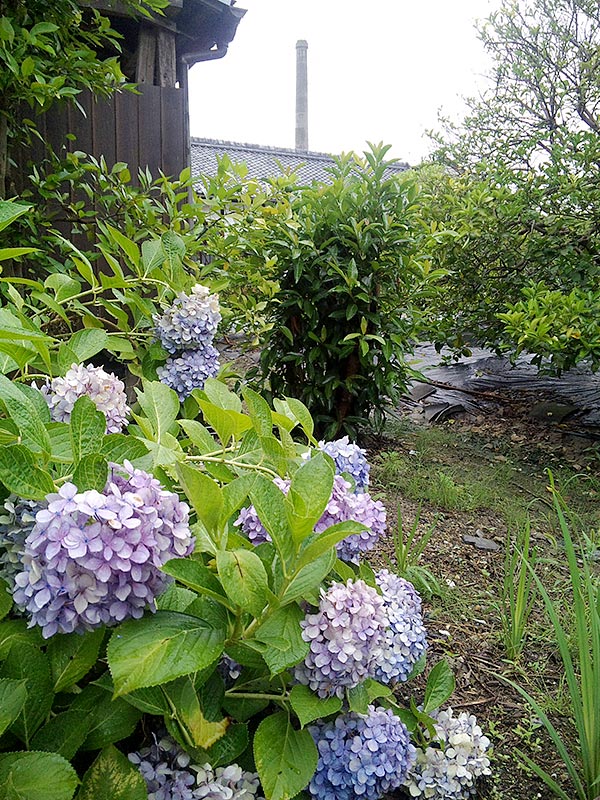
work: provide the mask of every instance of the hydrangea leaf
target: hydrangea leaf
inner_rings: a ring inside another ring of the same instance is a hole
[[[224,409],[217,405],[200,399],[198,403],[208,423],[213,427],[223,446],[227,446],[231,438],[239,439],[243,433],[252,427],[252,422],[249,416],[233,410]],[[195,396],[194,391],[191,396]]]
[[[423,710],[426,714],[440,707],[453,694],[455,687],[455,679],[454,674],[448,664],[445,660],[441,660],[433,667],[428,676],[425,694]]]
[[[51,708],[53,700],[52,684],[48,657],[38,648],[26,642],[15,641],[0,671],[0,677],[26,681],[27,697],[19,715],[11,726],[11,731],[28,746],[34,733],[44,721]]]
[[[104,435],[100,448],[100,452],[107,457],[109,461],[120,464],[127,460],[134,463],[138,459],[142,458],[148,453],[148,449],[142,440],[130,435],[118,433]]]
[[[102,440],[106,431],[106,417],[102,412],[97,410],[96,406],[89,396],[83,395],[77,399],[71,412],[70,421],[72,446],[75,463],[87,454],[97,452],[99,444]]]
[[[205,454],[212,453],[219,448],[213,436],[203,424],[196,420],[181,419],[180,424],[193,445],[199,450],[200,454]]]
[[[228,596],[236,606],[258,617],[266,606],[270,595],[266,570],[260,558],[252,551],[240,549],[233,551],[226,550],[217,552],[217,568],[221,582]]]
[[[0,619],[4,618],[12,608],[13,602],[8,583],[4,580],[0,578]]]
[[[87,750],[95,750],[126,738],[131,735],[142,714],[138,709],[121,698],[112,698],[109,691],[97,685],[89,684],[76,696],[71,705],[71,710],[88,719],[88,732],[80,749]]]
[[[160,611],[153,616],[125,622],[114,631],[107,649],[107,655],[117,697],[135,689],[160,684],[201,669],[215,661],[223,650],[225,632],[211,628],[198,618],[174,612]]]
[[[328,698],[321,698],[310,690],[308,686],[300,685],[295,685],[290,692],[290,699],[291,705],[300,722],[303,727],[309,723],[317,719],[326,717],[339,711],[342,707],[342,700],[335,696]]]
[[[129,761],[126,756],[119,752],[113,745],[104,748],[84,776],[77,800],[147,800],[148,793],[145,782],[141,774]]]
[[[271,411],[265,399],[259,394],[248,388],[246,388],[241,392],[246,403],[253,426],[260,437],[269,437],[272,433],[273,423]]]
[[[139,403],[153,430],[155,441],[160,442],[164,433],[167,433],[177,418],[180,407],[179,399],[174,391],[160,382],[143,381],[143,392],[136,390]]]
[[[85,676],[95,663],[104,637],[104,628],[95,631],[79,634],[75,633],[52,637],[48,643],[47,653],[49,657],[52,677],[54,685],[54,692],[62,691],[72,686]]]
[[[0,399],[4,402],[9,416],[13,419],[19,430],[24,444],[42,452],[49,454],[51,449],[49,436],[37,410],[36,405],[18,386],[3,375],[0,375]]]
[[[73,452],[71,440],[71,432],[70,425],[65,422],[52,422],[47,425],[47,430],[50,437],[51,445],[51,460],[54,462],[69,464],[73,463]]]
[[[369,702],[370,702],[369,694],[363,682],[358,684],[359,685],[347,689],[347,697],[349,709],[354,712],[361,714],[366,714],[368,711]]]
[[[0,480],[9,491],[25,499],[41,500],[51,493],[55,491],[54,483],[49,473],[36,466],[34,457],[29,449],[23,445],[9,445],[0,448]]]
[[[187,464],[179,463],[176,467],[177,473],[187,498],[195,510],[198,517],[211,535],[218,534],[224,504],[221,490],[217,483],[200,471]]]
[[[225,384],[221,381],[213,378],[208,378],[203,388],[203,393],[210,402],[220,406],[225,409],[232,410],[238,412],[242,412],[242,403],[238,396],[229,390]]]
[[[330,464],[322,454],[318,453],[302,465],[293,475],[289,491],[285,502],[288,518],[292,532],[296,541],[300,542],[310,534],[323,514],[332,494],[334,472]]]
[[[0,786],[4,788],[6,800],[19,800],[23,798],[30,800],[71,800],[79,781],[75,769],[59,754],[40,752],[21,752],[15,753],[0,754]]]
[[[323,580],[330,572],[336,561],[335,551],[331,547],[329,551],[323,554],[301,568],[296,574],[286,588],[281,598],[282,603],[287,603],[307,597],[309,593],[317,590]]]
[[[250,492],[250,498],[261,522],[271,537],[284,563],[290,563],[294,556],[295,550],[288,522],[283,493],[273,482],[257,474],[254,486]]]
[[[26,680],[4,678],[0,680],[0,736],[12,724],[19,715],[27,698]]]
[[[77,487],[80,492],[91,490],[102,492],[106,486],[108,475],[108,463],[106,459],[102,454],[96,453],[87,453],[78,463],[74,471],[72,481]]]
[[[316,535],[306,540],[305,545],[300,553],[298,561],[298,566],[304,566],[310,564],[321,555],[325,553],[348,536],[352,534],[360,533],[365,530],[365,526],[359,523],[352,521],[347,521],[334,524],[325,529],[322,533]]]
[[[255,734],[253,747],[256,766],[260,777],[266,800],[288,800],[293,797],[308,784],[317,766],[318,755],[316,746],[308,730],[294,730],[286,712],[281,712],[268,717],[261,722]]]
[[[220,714],[221,718],[214,721],[207,718],[201,705],[193,683],[190,677],[186,676],[170,684],[162,689],[171,701],[171,715],[174,713],[179,723],[195,746],[207,750],[226,734],[231,721]]]
[[[194,591],[212,598],[221,603],[228,605],[223,588],[215,574],[199,561],[191,558],[179,559],[171,559],[162,567],[163,571]]]
[[[105,348],[109,342],[110,338],[105,330],[98,328],[84,328],[74,333],[69,340],[69,348],[76,353],[78,362],[82,363],[90,359]],[[92,271],[89,277],[94,280]]]
[[[32,749],[58,753],[66,759],[72,759],[85,740],[90,724],[90,717],[75,710],[68,710],[54,716],[42,727],[36,732],[31,744]]]
[[[255,642],[249,642],[258,649],[273,675],[277,674],[303,660],[307,656],[309,645],[302,639],[300,621],[304,619],[304,614],[298,606],[293,604],[278,609],[255,631]]]

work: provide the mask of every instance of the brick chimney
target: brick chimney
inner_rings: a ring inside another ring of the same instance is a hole
[[[308,43],[304,40],[298,40],[296,44],[296,117],[295,140],[295,150],[308,151],[308,90],[307,67],[307,55]]]

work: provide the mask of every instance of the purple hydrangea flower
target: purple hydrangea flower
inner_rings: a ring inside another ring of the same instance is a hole
[[[346,436],[340,439],[328,442],[319,442],[319,449],[328,454],[334,461],[337,474],[346,473],[352,476],[355,482],[356,490],[361,491],[366,490],[369,484],[369,476],[370,466],[367,461],[366,456],[366,451],[362,449],[356,444],[349,441],[349,437]]]
[[[171,306],[159,317],[155,317],[156,333],[164,348],[169,352],[188,351],[204,347],[212,342],[221,318],[218,296],[210,293],[210,289],[198,283],[192,288],[190,296],[180,292]]]
[[[376,660],[376,669],[373,676],[376,680],[386,684],[398,681],[406,681],[416,663],[426,651],[426,634],[421,609],[421,599],[411,583],[384,568],[376,574],[376,581],[380,588],[389,625],[385,635],[385,642],[381,651]]]
[[[130,411],[127,402],[124,383],[112,373],[108,373],[100,367],[73,364],[64,377],[57,377],[40,387],[50,409],[52,420],[60,422],[68,422],[75,403],[81,396],[88,395],[98,409],[105,415],[107,423],[107,433],[119,433],[125,425]]]
[[[364,524],[365,528],[361,533],[350,535],[337,544],[337,555],[341,560],[358,562],[362,554],[373,548],[386,529],[386,512],[382,502],[373,500],[368,493],[356,494],[352,493],[350,483],[341,476],[335,475],[332,494],[325,510],[315,527],[315,532],[320,533],[335,523],[352,520]],[[248,508],[243,508],[235,522],[254,544],[272,540],[260,521],[254,507]],[[290,480],[277,478],[274,481],[285,495],[289,489]]]
[[[30,625],[40,625],[45,639],[59,632],[84,631],[142,616],[146,608],[155,609],[155,599],[164,589],[168,579],[160,569],[169,559],[189,555],[194,548],[188,520],[189,508],[175,493],[164,490],[153,476],[125,462],[123,466],[112,464],[107,485],[102,493],[92,490],[79,493],[75,484],[65,483],[58,492],[47,496],[45,505],[36,515],[36,523],[26,540],[22,561],[24,570],[15,577],[14,602],[30,616]]]
[[[491,774],[489,757],[486,753],[490,745],[489,737],[484,736],[475,716],[462,712],[455,717],[452,708],[432,712],[436,737],[435,746],[417,747],[415,762],[411,765],[403,785],[408,791],[411,797],[433,798],[433,800],[465,800],[474,795],[476,790],[475,783],[479,777]]]
[[[263,800],[257,796],[259,781],[256,774],[243,771],[239,765],[234,764],[214,769],[207,764],[202,766],[191,764],[190,756],[170,737],[164,735],[151,746],[128,755],[129,761],[136,766],[147,784],[148,800]]]
[[[372,676],[377,658],[384,643],[387,624],[382,598],[377,591],[361,580],[348,580],[346,584],[333,583],[326,592],[322,589],[318,612],[307,616],[301,623],[303,640],[309,643],[310,648],[304,662],[294,669],[295,678],[301,683],[307,685],[321,697],[336,695],[342,698],[346,688],[354,687],[367,678]]]
[[[415,750],[405,726],[390,710],[370,705],[366,716],[352,712],[339,715],[334,721],[319,723],[308,728],[318,748],[318,761],[317,768],[308,788],[311,795],[316,800],[355,800],[360,797],[369,800],[379,800],[383,794],[394,790],[401,786],[415,758]]]
[[[195,389],[202,389],[207,378],[216,376],[220,368],[219,351],[209,343],[198,349],[185,351],[173,357],[169,358],[163,366],[157,368],[157,373],[159,380],[177,392],[179,399],[183,401]]]
[[[22,558],[25,547],[25,541],[35,524],[35,515],[41,506],[39,502],[23,499],[11,494],[4,503],[5,513],[0,516],[0,578],[4,579],[12,589],[15,577],[22,569]]]

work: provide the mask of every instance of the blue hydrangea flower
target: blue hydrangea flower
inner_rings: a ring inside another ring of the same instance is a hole
[[[216,330],[221,319],[218,296],[210,293],[210,289],[198,283],[192,288],[190,296],[180,292],[171,306],[159,317],[155,317],[156,333],[164,348],[170,353],[175,353],[179,351],[188,351],[204,347],[212,343]]]
[[[376,667],[373,677],[384,684],[399,681],[406,681],[418,660],[424,655],[427,646],[426,635],[421,608],[421,599],[411,583],[385,569],[376,573],[376,580],[380,589],[389,626],[386,632],[384,645],[376,660]]]
[[[321,697],[344,696],[345,689],[354,687],[373,674],[376,660],[384,643],[387,621],[381,597],[376,590],[361,580],[348,580],[346,584],[333,583],[327,591],[321,590],[321,598],[318,611],[301,621],[302,637],[308,643],[310,648],[304,662],[294,669],[295,678],[301,683],[307,685]]]
[[[218,350],[210,344],[205,344],[200,349],[184,351],[173,357],[169,358],[163,366],[157,368],[157,373],[159,380],[177,392],[179,399],[183,401],[195,389],[202,389],[207,378],[215,377],[218,373],[220,367]]]
[[[128,755],[129,761],[136,766],[147,784],[148,800],[264,800],[257,796],[259,782],[257,774],[244,771],[239,765],[234,764],[214,769],[206,763],[202,766],[191,764],[190,756],[169,736],[163,736],[151,746]]]
[[[455,717],[452,708],[434,711],[429,715],[434,718],[435,740],[431,746],[417,748],[416,759],[410,767],[403,784],[411,797],[422,797],[437,800],[464,800],[475,795],[477,778],[491,774],[490,761],[487,752],[490,745],[489,737],[484,736],[475,716],[462,712]]]
[[[84,631],[142,616],[146,608],[155,609],[155,599],[165,588],[168,578],[160,569],[169,559],[189,555],[194,548],[189,526],[189,507],[173,493],[165,490],[153,476],[125,462],[123,466],[112,464],[107,485],[102,493],[92,490],[79,493],[75,484],[65,483],[56,494],[47,495],[45,506],[36,515],[36,523],[26,540],[22,561],[23,571],[15,576],[14,602],[30,617],[30,626],[39,625],[45,639],[59,632]]]
[[[368,493],[356,494],[351,491],[351,484],[340,475],[335,475],[332,495],[322,516],[315,527],[315,532],[320,533],[335,523],[353,520],[364,525],[364,530],[360,533],[350,535],[337,544],[337,556],[343,560],[357,562],[364,553],[371,550],[386,530],[386,512],[382,502],[373,500]],[[254,506],[243,508],[235,522],[254,544],[270,541],[270,537],[259,519]],[[289,489],[290,480],[277,478],[274,481],[285,495]]]
[[[56,377],[40,388],[49,406],[52,419],[58,422],[69,422],[75,402],[83,395],[89,396],[99,410],[105,415],[107,423],[107,433],[119,433],[126,424],[130,410],[127,404],[124,383],[112,373],[108,373],[100,367],[73,364],[64,377]]]
[[[309,791],[314,800],[355,800],[360,797],[369,800],[378,800],[386,793],[394,790],[401,786],[415,758],[415,748],[411,743],[407,728],[390,710],[370,705],[366,716],[352,712],[339,715],[334,721],[319,723],[308,728],[318,748],[318,763],[316,771],[309,784]]]
[[[369,484],[369,476],[370,466],[366,458],[366,451],[362,449],[356,444],[350,442],[348,436],[344,436],[343,438],[328,442],[321,441],[318,446],[321,450],[329,455],[334,461],[337,474],[346,473],[352,476],[355,482],[356,491],[363,491],[367,489]]]

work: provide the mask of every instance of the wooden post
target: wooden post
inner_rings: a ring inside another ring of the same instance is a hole
[[[157,38],[158,64],[158,85],[162,87],[175,88],[176,84],[176,41],[175,34],[171,31],[163,28],[159,28]]]
[[[142,23],[140,27],[137,54],[136,77],[136,82],[143,84],[154,84],[154,80],[156,57],[156,32],[154,27],[146,23]]]

